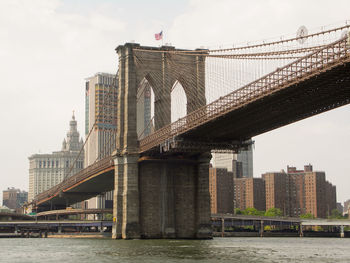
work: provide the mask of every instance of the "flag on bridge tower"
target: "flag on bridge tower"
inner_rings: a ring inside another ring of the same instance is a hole
[[[155,34],[155,39],[158,40],[162,40],[163,36],[163,31],[162,31],[159,33]]]

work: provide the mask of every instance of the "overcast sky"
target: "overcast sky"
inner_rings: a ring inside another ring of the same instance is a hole
[[[28,190],[28,157],[35,153],[49,153],[60,149],[74,109],[80,133],[83,134],[84,114],[84,79],[98,72],[116,73],[117,69],[117,58],[114,48],[120,44],[133,40],[144,45],[156,46],[160,44],[154,40],[154,33],[164,30],[165,40],[178,48],[196,48],[202,46],[213,48],[247,41],[267,39],[271,37],[294,34],[301,25],[313,30],[328,25],[339,25],[350,19],[350,0],[289,0],[195,0],[191,1],[179,0],[175,1],[155,0],[140,1],[96,0],[0,0],[0,54],[1,98],[0,109],[1,125],[0,134],[1,142],[0,153],[1,171],[0,190],[13,186],[22,189]],[[284,170],[288,164],[302,168],[304,164],[312,163],[315,170],[325,171],[327,179],[337,186],[338,202],[350,198],[350,137],[350,107],[346,106],[255,137],[254,164],[254,176],[259,177],[263,172]]]

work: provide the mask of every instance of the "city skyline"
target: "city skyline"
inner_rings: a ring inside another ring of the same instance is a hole
[[[74,109],[79,123],[79,131],[83,135],[84,117],[84,78],[98,71],[109,72],[113,74],[117,71],[117,57],[114,49],[117,45],[133,40],[144,45],[158,46],[160,43],[154,40],[154,33],[164,30],[164,41],[180,48],[196,48],[202,46],[212,48],[288,34],[294,34],[300,25],[304,25],[310,29],[331,24],[343,23],[347,18],[347,1],[336,1],[337,4],[319,1],[310,1],[306,3],[299,1],[280,3],[274,0],[264,6],[257,1],[245,2],[218,1],[214,3],[207,1],[205,5],[200,1],[180,1],[175,4],[155,1],[146,4],[136,1],[129,3],[114,1],[35,1],[30,3],[23,1],[7,1],[0,3],[1,23],[0,30],[3,36],[0,46],[1,68],[4,73],[2,89],[6,101],[0,106],[3,114],[3,124],[6,129],[2,129],[0,136],[7,139],[1,152],[1,158],[4,162],[3,170],[11,177],[1,180],[0,186],[4,189],[10,186],[28,190],[28,171],[27,156],[35,152],[49,153],[60,145],[62,136],[66,129],[66,123]],[[255,142],[254,159],[254,173],[256,177],[268,171],[276,171],[288,165],[300,167],[305,163],[312,163],[321,170],[326,172],[329,179],[337,186],[338,200],[342,202],[349,198],[347,191],[350,185],[347,175],[350,171],[350,163],[346,151],[350,146],[348,135],[350,131],[349,105],[341,108],[289,125],[253,138]],[[245,17],[237,13],[233,20],[231,12],[236,9],[252,11]],[[127,18],[127,12],[135,12],[135,19]],[[154,8],[160,8],[163,12],[156,12]],[[137,4],[141,10],[133,9]],[[214,13],[218,10],[222,10],[222,14]],[[298,2],[302,8],[297,10]],[[310,16],[311,8],[315,14]]]

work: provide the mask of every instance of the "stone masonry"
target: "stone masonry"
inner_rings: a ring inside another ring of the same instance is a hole
[[[171,111],[170,98],[172,85],[176,80],[181,82],[187,97],[187,114],[205,104],[204,70],[205,66],[204,58],[199,56],[170,55],[165,52],[146,52],[148,63],[141,63],[134,58],[138,48],[154,50],[176,50],[172,47],[163,47],[159,48],[141,47],[137,44],[128,43],[116,49],[119,57],[119,74],[118,107],[117,114],[118,126],[115,157],[115,180],[113,222],[113,238],[133,239],[138,238],[211,238],[210,209],[209,180],[209,162],[211,157],[209,153],[173,153],[165,156],[160,154],[139,154],[138,149],[137,126],[137,92],[138,84],[145,78],[151,84],[155,97],[155,130],[171,123]],[[197,73],[190,74],[192,79],[188,79],[179,62],[194,66],[186,69]],[[193,79],[194,74],[197,78]]]

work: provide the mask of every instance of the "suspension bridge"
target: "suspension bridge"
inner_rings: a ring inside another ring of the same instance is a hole
[[[117,127],[106,140],[104,148],[97,157],[94,163],[74,175],[69,174],[63,182],[36,196],[33,205],[40,211],[58,209],[114,189],[113,238],[211,238],[209,183],[210,151],[238,151],[248,145],[252,137],[283,126],[350,103],[350,44],[349,25],[338,27],[270,42],[212,50],[208,49],[184,50],[169,46],[148,47],[133,43],[118,46],[119,68],[114,82],[115,91],[102,94],[98,106],[100,110],[84,144],[90,140],[92,131],[101,128],[101,123],[115,123]],[[116,112],[111,105],[116,105]]]

